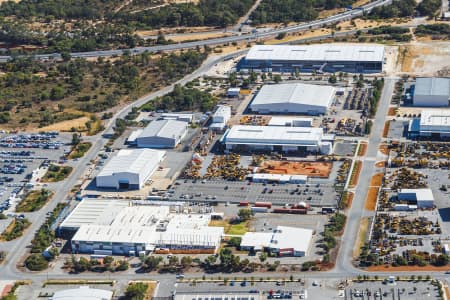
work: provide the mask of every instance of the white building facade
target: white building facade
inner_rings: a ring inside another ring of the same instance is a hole
[[[264,85],[250,104],[251,111],[262,114],[297,114],[320,115],[325,114],[332,103],[335,96],[335,88],[331,86],[306,84],[300,83],[289,83],[285,84]]]
[[[448,107],[450,103],[450,78],[442,78],[431,77],[427,78],[417,78],[414,88],[413,103],[414,106],[432,107]]]
[[[156,170],[165,157],[165,151],[146,149],[122,149],[107,163],[96,177],[96,186],[100,188],[127,189],[139,189],[143,187],[145,183]]]
[[[329,135],[323,135],[323,128],[301,127],[261,126],[236,125],[226,131],[222,139],[227,151],[240,151],[255,150],[264,151],[287,152],[296,152],[313,153],[332,154],[332,142],[335,136]]]

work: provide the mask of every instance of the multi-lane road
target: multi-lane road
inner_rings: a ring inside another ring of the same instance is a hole
[[[104,50],[85,52],[77,52],[71,53],[72,57],[84,58],[101,57],[107,57],[117,55],[121,55],[126,51],[135,54],[146,52],[169,51],[216,45],[235,42],[248,41],[266,38],[273,37],[281,33],[299,32],[321,27],[343,21],[359,17],[377,7],[390,4],[393,0],[376,0],[353,10],[349,10],[329,17],[297,25],[289,26],[277,29],[273,29],[263,32],[258,32],[247,34],[240,34],[226,37],[204,40],[174,44],[146,47],[138,47],[130,49],[124,49]],[[33,56],[37,59],[50,59],[54,58],[58,59],[62,56],[58,53],[54,53],[52,54],[37,54]],[[0,56],[0,62],[9,60],[12,56]]]

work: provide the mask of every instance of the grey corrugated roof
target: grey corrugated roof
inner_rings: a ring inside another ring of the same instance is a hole
[[[165,151],[154,150],[148,149],[123,149],[118,152],[116,156],[111,159],[103,168],[97,176],[110,176],[116,173],[128,172],[131,173],[141,173],[145,169],[152,169],[157,166],[165,154]]]
[[[286,84],[264,85],[256,96],[251,105],[271,104],[284,103],[301,104],[319,106],[328,107],[332,101],[335,91],[334,87],[330,86],[317,85],[298,83],[290,83]]]
[[[417,78],[414,90],[414,95],[433,96],[450,96],[450,78],[446,78],[428,77],[427,78],[423,77],[424,78]]]
[[[252,47],[246,56],[246,60],[269,60],[280,61],[284,60],[293,61],[364,61],[382,62],[384,59],[384,47],[377,45],[350,45],[328,44],[321,44],[319,45],[303,45],[299,46],[283,45],[257,45]]]
[[[139,137],[140,138],[158,136],[156,137],[172,138],[182,136],[184,131],[187,126],[186,122],[175,120],[158,120],[150,123],[143,131]]]

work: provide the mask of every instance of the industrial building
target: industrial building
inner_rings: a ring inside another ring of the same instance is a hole
[[[165,157],[166,152],[157,150],[145,149],[122,149],[107,163],[96,177],[96,186],[100,188],[127,189],[139,189],[143,187],[150,177],[157,169]]]
[[[251,251],[267,251],[279,256],[307,256],[312,241],[313,231],[309,229],[281,226],[277,226],[273,232],[246,232],[242,238],[240,247],[242,250]]]
[[[267,125],[270,126],[274,126],[295,127],[312,127],[313,125],[313,118],[299,117],[292,117],[276,116],[272,116]]]
[[[83,199],[59,227],[62,232],[76,232],[72,238],[71,245],[73,253],[84,253],[104,255],[131,255],[146,254],[156,251],[161,251],[177,253],[196,253],[213,254],[217,251],[224,233],[223,227],[208,227],[211,217],[211,213],[182,213],[183,209],[171,203],[164,205],[153,205],[151,201],[132,202],[123,200],[107,199]]]
[[[262,126],[236,125],[227,130],[221,140],[225,145],[227,151],[243,151],[255,150],[266,151],[303,153],[314,153],[331,154],[332,150],[332,143],[334,139],[334,135],[323,135],[323,128],[301,127]]]
[[[398,191],[398,200],[401,201],[405,201],[409,204],[417,205],[417,208],[433,208],[434,204],[434,197],[431,189],[424,188],[422,189],[402,189]]]
[[[231,98],[232,97],[239,97],[240,93],[240,88],[236,87],[232,87],[227,90],[226,96]]]
[[[450,138],[450,109],[433,109],[435,110],[428,109],[430,110],[422,110],[420,118],[415,118],[409,122],[408,131],[409,137],[413,138],[418,137],[428,138],[435,139],[446,139]]]
[[[413,106],[434,107],[448,107],[450,104],[450,78],[417,78],[415,85],[413,88]]]
[[[212,117],[212,122],[209,128],[215,131],[223,131],[227,126],[227,124],[231,117],[231,107],[226,105],[218,105],[218,106]]]
[[[257,45],[252,47],[244,59],[237,66],[238,70],[247,71],[253,70],[267,72],[305,72],[309,73],[314,72],[328,72],[332,73],[337,72],[362,73],[382,73],[385,58],[383,46],[373,45],[329,44],[320,44],[316,45],[300,45],[296,46],[288,45]]]
[[[160,117],[161,120],[176,120],[186,122],[191,124],[194,118],[193,114],[189,113],[162,113]]]
[[[57,291],[48,299],[53,300],[110,300],[113,296],[113,292],[108,290],[99,289],[91,288],[88,286],[80,286],[79,288],[73,289],[69,289]]]
[[[139,148],[175,148],[187,134],[188,123],[186,122],[174,120],[158,120],[150,123],[140,134],[136,139],[136,143]]]
[[[264,85],[255,97],[250,105],[250,110],[253,112],[263,114],[301,114],[318,115],[325,114],[332,103],[335,96],[335,89],[331,86],[316,85],[299,83],[289,83],[285,84]]]

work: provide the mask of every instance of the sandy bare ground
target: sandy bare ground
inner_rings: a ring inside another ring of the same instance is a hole
[[[406,73],[411,73],[422,76],[432,76],[436,75],[438,71],[450,68],[450,42],[444,41],[430,41],[426,42],[422,42],[412,43],[408,45],[400,46],[400,54],[399,58],[402,64],[401,72]]]
[[[87,117],[81,117],[76,119],[64,121],[40,128],[39,127],[39,131],[70,131],[72,127],[83,130],[87,128],[85,126],[86,122],[90,119]]]

